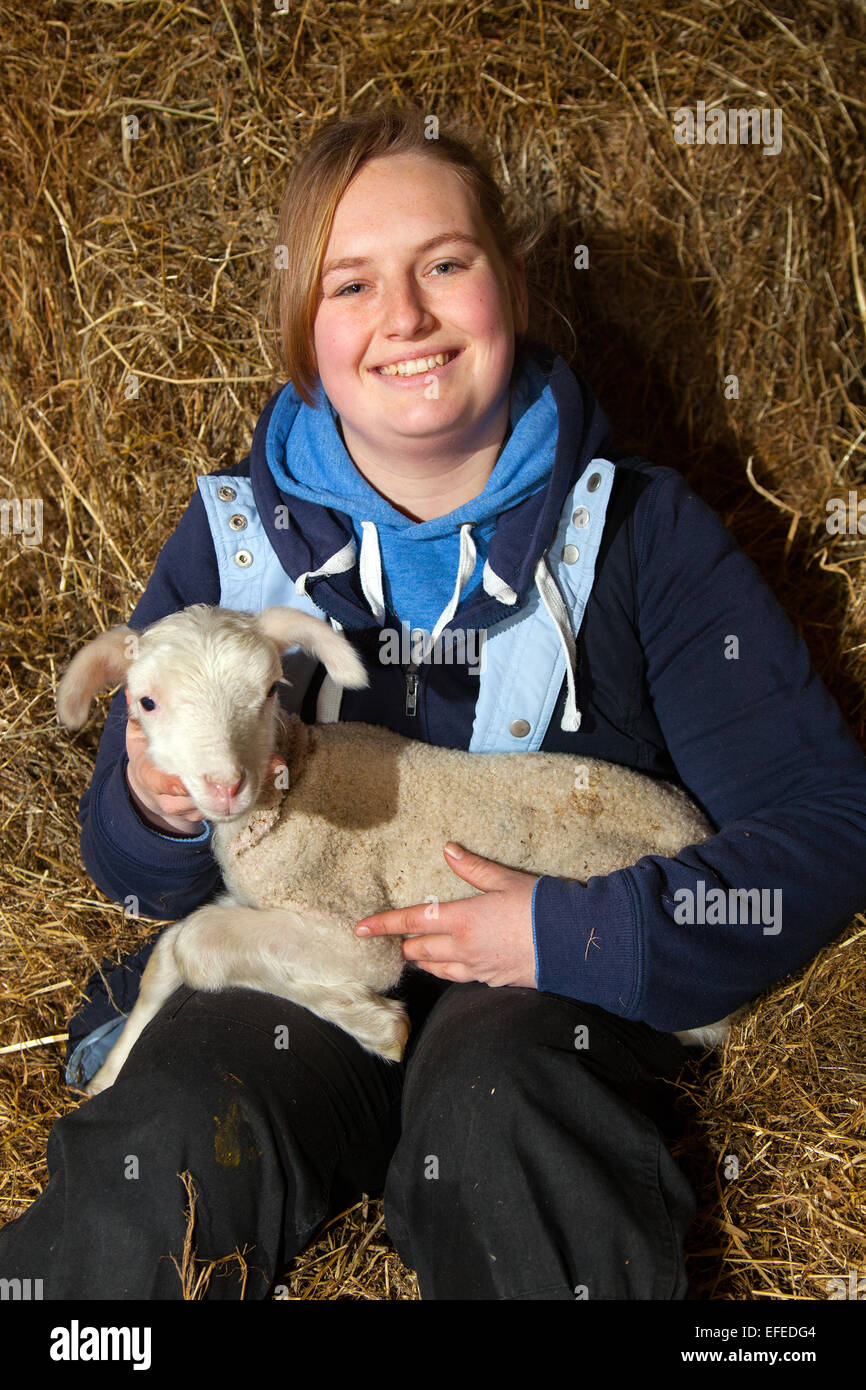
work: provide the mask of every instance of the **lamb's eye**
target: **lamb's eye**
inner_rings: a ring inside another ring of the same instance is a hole
[[[142,709],[149,712],[156,708],[156,701],[151,697],[146,696],[141,698],[140,703]]]
[[[266,698],[269,699],[275,695],[277,691],[278,682],[276,680],[268,690]]]

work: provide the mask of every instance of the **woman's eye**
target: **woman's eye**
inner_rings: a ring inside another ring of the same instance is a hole
[[[353,293],[346,294],[350,291],[361,290],[365,287],[362,282],[351,282],[342,287],[335,293],[334,297],[358,297],[358,295]],[[432,272],[436,272],[440,271],[444,268],[452,271],[460,268],[460,263],[453,260],[449,260],[438,263],[432,267]],[[434,274],[433,278],[450,278],[446,275]]]
[[[146,696],[141,698],[140,705],[143,710],[150,712],[156,708],[156,701],[151,697]]]

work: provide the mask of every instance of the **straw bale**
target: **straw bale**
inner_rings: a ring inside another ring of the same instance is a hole
[[[46,1182],[45,1145],[52,1122],[79,1102],[62,1083],[63,1033],[88,975],[103,955],[136,946],[154,929],[104,901],[80,868],[75,811],[97,748],[98,720],[72,741],[55,726],[52,690],[73,647],[128,615],[194,486],[194,476],[244,456],[261,405],[277,384],[273,346],[262,328],[271,231],[287,168],[307,137],[328,115],[403,96],[444,120],[467,115],[486,131],[512,198],[547,217],[531,271],[535,329],[587,374],[627,443],[682,472],[722,516],[780,596],[860,741],[866,730],[866,535],[827,533],[827,499],[866,491],[866,394],[864,390],[864,8],[852,0],[646,0],[637,7],[592,0],[586,6],[368,1],[365,5],[283,6],[53,3],[39,13],[17,0],[0,5],[4,88],[0,102],[0,289],[6,306],[0,403],[2,497],[42,499],[41,539],[0,534],[0,659],[4,688],[0,833],[0,956],[5,1001],[0,1039],[0,1219],[19,1216]],[[700,1192],[701,1206],[688,1249],[698,1299],[826,1298],[828,1278],[866,1269],[864,1178],[866,919],[862,915],[794,979],[783,981],[717,1059],[682,1076],[677,1093],[685,1130],[676,1150]],[[369,1200],[334,1222],[285,1276],[288,1298],[408,1299],[419,1295],[384,1233],[381,1203]],[[679,145],[673,138],[674,112],[698,104],[782,110],[783,148],[769,157],[757,145]],[[178,1273],[188,1297],[207,1291],[191,1242]],[[573,267],[577,245],[589,247],[589,269]],[[122,119],[138,121],[136,138],[122,139]],[[739,378],[738,398],[723,393],[729,375]]]

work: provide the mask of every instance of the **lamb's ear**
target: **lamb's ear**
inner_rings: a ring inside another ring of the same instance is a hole
[[[362,661],[345,636],[332,628],[324,621],[287,606],[272,606],[262,611],[255,620],[255,625],[262,634],[274,641],[281,653],[291,646],[299,645],[323,662],[332,679],[340,686],[356,689],[366,687],[369,683]]]
[[[63,725],[74,730],[81,728],[87,719],[92,700],[97,693],[125,681],[129,665],[137,653],[138,633],[126,626],[119,626],[105,631],[77,652],[58,686],[56,701],[58,716]]]

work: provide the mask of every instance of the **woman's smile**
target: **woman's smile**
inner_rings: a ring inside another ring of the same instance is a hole
[[[432,375],[440,378],[444,373],[444,369],[454,361],[459,353],[460,349],[450,349],[443,351],[430,352],[417,356],[401,358],[394,362],[373,369],[374,373],[391,382],[416,382]]]

